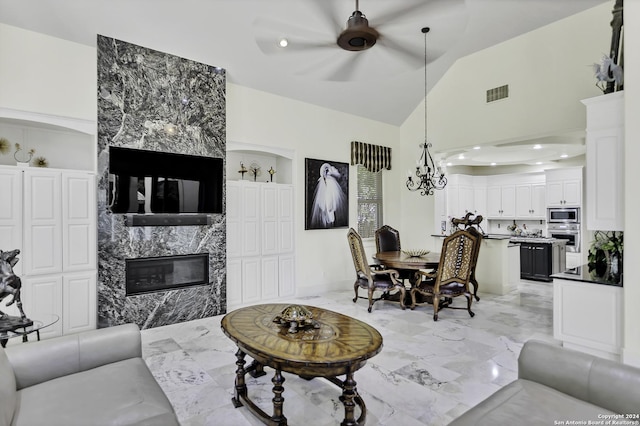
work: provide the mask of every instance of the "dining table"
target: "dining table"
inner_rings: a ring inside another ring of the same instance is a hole
[[[440,259],[440,252],[429,252],[421,256],[411,256],[401,250],[399,251],[376,252],[372,257],[375,263],[389,269],[395,269],[403,275],[408,276],[409,281],[412,288],[418,285],[422,275],[416,273],[420,270],[433,270],[438,267]],[[405,304],[408,306],[412,304],[409,291],[405,298]],[[424,302],[423,297],[418,297],[418,302]]]

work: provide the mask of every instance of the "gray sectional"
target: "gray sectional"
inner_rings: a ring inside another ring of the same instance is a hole
[[[453,421],[449,426],[484,425],[544,425],[563,424],[553,422],[580,421],[602,421],[605,425],[607,420],[636,422],[640,419],[632,417],[640,414],[640,369],[540,341],[527,341],[523,347],[518,360],[518,379],[498,391]],[[631,418],[624,417],[631,414]]]
[[[36,342],[14,345],[0,351],[0,426],[30,426],[44,424],[54,426],[119,425],[150,425],[171,426],[179,424],[171,404],[154,378],[142,358],[140,330],[136,325],[129,324]]]

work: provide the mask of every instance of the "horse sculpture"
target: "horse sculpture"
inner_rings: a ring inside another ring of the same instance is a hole
[[[22,308],[21,293],[21,279],[13,273],[13,268],[19,260],[17,256],[21,251],[17,249],[7,252],[0,250],[0,302],[9,296],[13,296],[12,300],[6,303],[6,307],[15,303],[20,313],[20,320],[16,317],[11,317],[0,310],[0,323],[4,322],[10,324],[23,326],[29,322]]]
[[[451,218],[451,222],[453,226],[458,228],[465,229],[471,226],[476,226],[484,235],[484,231],[479,224],[483,221],[483,215],[478,215],[471,219],[472,213],[468,212],[463,218]]]

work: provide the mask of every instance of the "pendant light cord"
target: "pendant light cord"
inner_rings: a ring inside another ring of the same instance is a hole
[[[425,136],[424,143],[427,144],[427,91],[428,93],[427,86],[427,33],[431,30],[428,26],[421,29],[424,35],[424,65],[425,63],[424,70],[424,102],[425,106],[424,117],[424,128]]]

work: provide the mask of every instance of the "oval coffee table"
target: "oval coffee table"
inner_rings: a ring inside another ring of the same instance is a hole
[[[341,400],[345,408],[345,418],[341,425],[363,425],[366,419],[366,407],[356,388],[354,373],[366,364],[367,360],[382,350],[382,337],[376,329],[363,322],[342,314],[317,307],[302,305],[312,312],[317,325],[300,329],[295,333],[288,333],[289,327],[273,322],[274,318],[289,304],[262,304],[243,308],[230,312],[222,319],[221,326],[225,334],[238,345],[236,366],[235,393],[232,400],[236,408],[245,405],[267,425],[287,425],[287,420],[283,413],[283,371],[296,374],[305,379],[323,377],[342,388]],[[264,365],[275,369],[273,380],[273,415],[270,416],[249,399],[244,374],[249,373],[255,377],[264,375]],[[248,353],[255,361],[245,369],[245,357]],[[354,412],[356,403],[362,412],[356,421]],[[345,375],[344,381],[337,379],[341,375]]]

